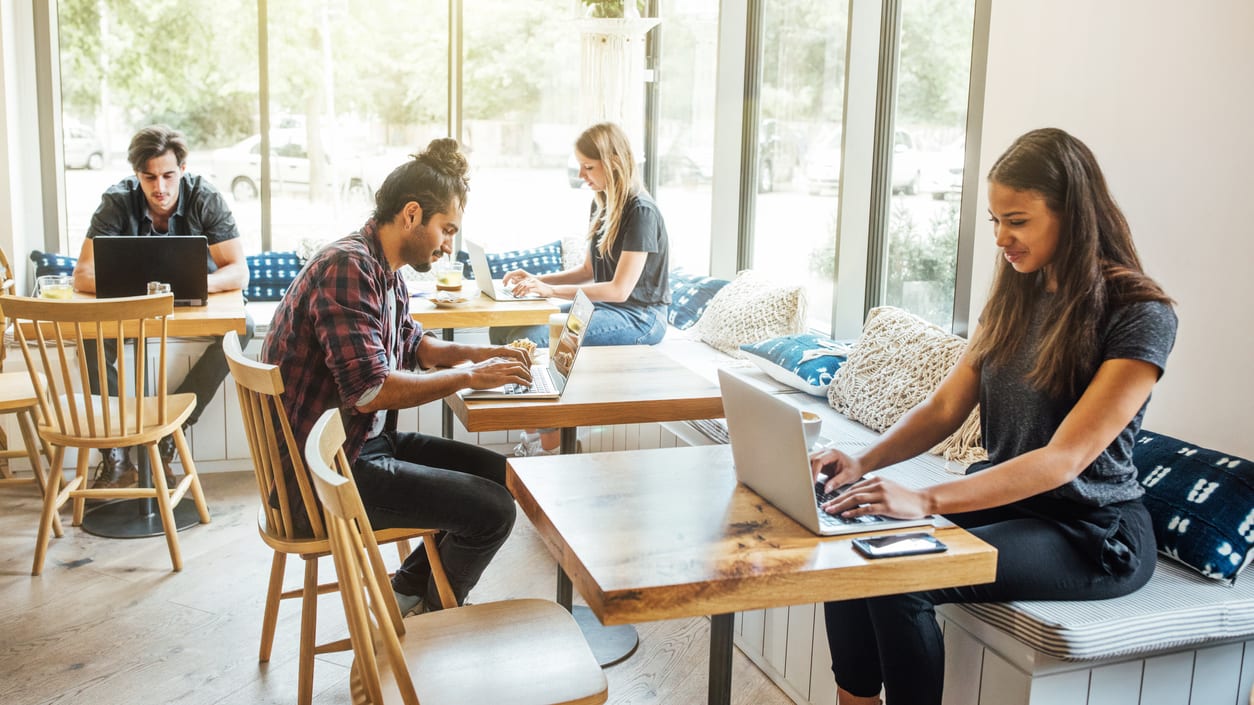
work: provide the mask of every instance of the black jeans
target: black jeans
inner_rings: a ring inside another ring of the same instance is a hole
[[[439,554],[460,605],[512,530],[517,512],[512,496],[505,487],[505,458],[498,453],[465,443],[416,433],[385,433],[366,442],[353,466],[354,479],[373,528],[440,528]],[[392,580],[393,589],[405,595],[423,595],[427,606],[434,608],[440,604],[425,551],[419,547],[405,559]]]
[[[1087,507],[1063,500],[1036,497],[1005,507],[947,517],[998,549],[996,580],[992,583],[824,604],[825,619],[834,675],[839,686],[855,696],[874,697],[883,689],[890,705],[940,705],[943,688],[944,654],[942,635],[934,613],[935,604],[1032,600],[1088,600],[1113,598],[1131,593],[1145,584],[1154,571],[1156,544],[1147,510],[1139,500],[1101,507]]]
[[[191,392],[196,394],[196,404],[186,423],[190,426],[195,424],[230,372],[222,346],[222,338],[216,336],[191,369],[174,394]],[[103,344],[105,357],[108,394],[117,394],[118,373],[116,369],[117,349],[116,340],[106,340]],[[91,393],[100,394],[97,370],[97,347],[94,341],[85,341],[84,353],[88,368],[89,381]],[[240,339],[241,348],[245,348],[254,337],[254,321],[246,315],[246,332]]]

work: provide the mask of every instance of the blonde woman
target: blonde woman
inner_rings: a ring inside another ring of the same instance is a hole
[[[508,272],[502,280],[517,293],[535,293],[547,297],[572,299],[581,288],[596,306],[583,345],[612,345],[657,344],[666,332],[669,291],[669,244],[665,223],[656,203],[642,185],[635,159],[625,132],[614,123],[599,123],[585,130],[574,143],[580,176],[594,193],[588,232],[588,253],[581,265],[555,273],[535,276],[521,269]],[[547,325],[516,328],[498,328],[491,331],[491,339],[498,344],[525,337],[543,347],[549,343]],[[546,433],[542,446],[548,450],[558,447],[557,433]],[[525,437],[519,452],[538,446],[534,437]]]

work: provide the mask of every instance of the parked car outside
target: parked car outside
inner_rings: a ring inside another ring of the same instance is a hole
[[[230,147],[216,150],[213,154],[213,180],[222,188],[229,191],[238,202],[257,198],[260,192],[261,172],[261,134],[255,134]],[[280,192],[308,192],[311,180],[311,167],[304,128],[284,128],[271,132],[271,183],[274,190]],[[325,155],[329,187],[353,200],[367,200],[373,196],[373,187],[364,174],[363,161],[357,150],[341,149],[347,156],[337,160],[334,149],[341,146],[332,140],[325,139],[328,148]]]
[[[841,133],[838,126],[831,126],[820,130],[820,135],[814,142],[814,147],[807,152],[803,161],[803,174],[809,193],[815,195],[838,190],[841,164]],[[912,195],[922,192],[924,183],[926,158],[916,148],[913,136],[905,130],[895,130],[891,179],[892,192]]]
[[[758,192],[772,192],[777,184],[791,182],[800,161],[799,141],[792,131],[774,119],[764,119],[758,129],[758,163],[757,182]],[[661,158],[660,181],[665,184],[675,183],[688,184],[707,183],[712,179],[714,150],[712,130],[689,130],[680,134]]]
[[[98,170],[104,167],[104,151],[101,143],[92,129],[82,125],[70,124],[63,127],[63,141],[64,163],[66,168],[84,168],[94,170]]]
[[[924,190],[930,192],[935,200],[943,200],[950,197],[960,197],[963,185],[963,177],[965,162],[965,150],[963,145],[959,144],[933,154],[925,171]]]

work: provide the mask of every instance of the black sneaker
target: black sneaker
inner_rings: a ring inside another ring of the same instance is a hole
[[[97,467],[91,489],[116,488],[129,488],[138,486],[138,471],[131,459],[127,448],[112,448],[110,449],[101,449],[102,461]]]
[[[166,480],[167,486],[172,488],[176,483],[176,479],[172,468],[172,464],[176,453],[176,445],[172,434],[164,437],[158,442],[158,449]],[[186,427],[183,429],[186,434]]]

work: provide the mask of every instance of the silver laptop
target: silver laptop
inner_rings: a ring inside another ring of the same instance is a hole
[[[531,371],[533,380],[531,387],[511,384],[484,390],[465,390],[459,393],[467,400],[504,399],[556,399],[560,397],[566,385],[581,346],[595,307],[582,290],[578,290],[566,319],[558,344],[551,355],[547,365],[533,365]]]
[[[883,530],[934,524],[931,517],[907,520],[872,515],[849,519],[827,514],[818,506],[828,498],[820,497],[821,488],[812,479],[802,423],[801,410],[775,395],[726,370],[720,369],[718,373],[732,450],[737,479],[789,516],[817,535],[836,535]]]
[[[476,284],[484,294],[497,301],[523,301],[540,299],[545,298],[537,294],[530,294],[519,296],[514,295],[508,288],[504,286],[501,280],[492,278],[491,268],[488,262],[485,251],[480,245],[469,240],[464,240],[469,255],[469,259]]]
[[[148,282],[156,281],[170,284],[175,306],[203,306],[207,304],[207,280],[209,255],[206,236],[104,236],[93,237],[93,251],[97,298],[109,298],[146,295]]]

